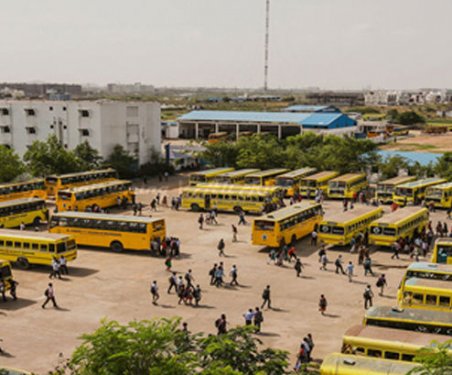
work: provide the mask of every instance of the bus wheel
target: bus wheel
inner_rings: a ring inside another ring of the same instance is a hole
[[[200,208],[198,204],[191,204],[191,210],[195,212],[201,211],[200,210]]]
[[[17,259],[17,264],[19,268],[25,270],[30,268],[30,266],[29,262],[27,258],[23,258],[21,257]]]
[[[111,243],[110,247],[113,252],[119,253],[123,251],[123,246],[119,241],[115,241]]]
[[[33,225],[35,226],[39,226],[41,223],[41,218],[39,217],[35,217],[33,221]]]

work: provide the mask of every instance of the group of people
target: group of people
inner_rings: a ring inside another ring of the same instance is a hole
[[[209,271],[210,285],[215,285],[213,286],[219,287],[223,286],[225,283],[224,279],[225,275],[224,264],[222,261],[217,264],[216,262],[213,266]],[[239,286],[238,279],[238,267],[234,264],[231,268],[229,275],[231,279],[229,283],[230,286]]]
[[[18,282],[11,278],[12,279],[0,280],[0,293],[2,297],[2,301],[7,303],[6,293],[9,288],[9,290],[10,296],[14,299],[12,300],[17,300],[17,288]]]
[[[153,238],[151,242],[151,251],[155,254],[160,256],[164,258],[170,257],[172,258],[180,256],[180,252],[181,242],[179,238],[170,236],[168,236],[163,240],[161,240],[160,237]]]
[[[51,272],[48,279],[57,278],[61,279],[62,275],[68,275],[68,271],[67,262],[66,258],[63,255],[58,258],[53,256],[51,268],[52,266]]]

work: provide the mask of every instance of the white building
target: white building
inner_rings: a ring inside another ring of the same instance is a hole
[[[72,149],[87,140],[91,146],[99,151],[100,155],[105,158],[109,156],[114,146],[120,144],[128,151],[139,159],[140,164],[147,163],[150,149],[160,150],[161,136],[160,113],[160,104],[153,102],[131,102],[102,100],[94,101],[59,101],[37,100],[0,100],[0,144],[13,148],[22,157],[34,140],[44,141],[51,135],[55,135],[64,147],[68,149]]]

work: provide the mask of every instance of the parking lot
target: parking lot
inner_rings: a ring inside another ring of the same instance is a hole
[[[118,254],[96,249],[79,249],[78,258],[69,265],[69,276],[54,282],[57,302],[62,309],[41,309],[50,268],[39,266],[25,272],[14,268],[14,276],[19,283],[18,292],[19,300],[0,304],[2,348],[10,354],[0,357],[1,365],[22,368],[42,374],[50,370],[64,357],[68,357],[79,343],[80,334],[96,329],[102,317],[126,322],[135,319],[180,316],[187,322],[191,332],[215,333],[214,322],[222,312],[226,314],[230,327],[244,323],[243,314],[246,310],[260,305],[262,290],[267,284],[271,285],[273,310],[264,310],[263,330],[261,337],[265,344],[289,350],[293,361],[300,341],[310,331],[315,341],[314,358],[322,358],[325,354],[340,350],[342,333],[352,325],[360,323],[364,314],[362,293],[368,282],[375,289],[376,277],[363,277],[363,270],[357,264],[357,255],[348,253],[348,249],[328,251],[329,263],[327,271],[320,271],[316,248],[310,246],[307,238],[297,243],[298,254],[305,266],[302,278],[296,278],[293,263],[280,267],[267,263],[267,251],[250,244],[251,225],[239,226],[238,243],[232,243],[231,224],[238,221],[236,215],[219,213],[218,225],[207,226],[204,230],[198,230],[197,213],[160,208],[153,216],[166,218],[167,235],[175,236],[181,239],[181,256],[173,262],[173,269],[183,274],[192,268],[196,284],[200,284],[203,291],[201,306],[197,308],[178,304],[176,294],[167,295],[169,273],[165,269],[164,258],[153,257],[148,253],[126,252]],[[401,260],[391,260],[389,251],[378,251],[371,254],[375,264],[374,271],[386,274],[389,286],[384,297],[375,296],[374,304],[395,305],[397,287],[405,267],[411,260],[404,254]],[[138,186],[136,199],[148,205],[142,214],[149,215],[149,201],[159,191],[162,195],[175,196],[184,182],[180,179],[161,184],[153,180],[147,184],[153,188]],[[208,272],[213,263],[222,260],[227,274],[234,263],[238,266],[240,286],[218,288],[209,285]],[[346,276],[334,274],[334,261],[338,253],[344,254],[344,263],[353,260],[357,276],[349,283]],[[149,287],[152,280],[159,282],[161,298],[158,306],[152,305]],[[329,303],[326,316],[321,316],[318,310],[319,295],[324,293]],[[225,258],[219,258],[216,246],[221,237],[226,241]],[[326,201],[323,208],[328,212],[342,209],[341,203]],[[445,211],[437,211],[431,215],[433,223],[446,218]]]

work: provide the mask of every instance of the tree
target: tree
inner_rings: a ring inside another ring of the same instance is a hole
[[[419,354],[415,356],[414,361],[420,363],[420,366],[409,371],[407,375],[452,375],[452,358],[449,352],[452,345],[452,340],[448,340],[443,343],[441,343],[434,341],[432,347],[424,348],[420,350]]]
[[[80,170],[87,170],[99,168],[102,158],[99,154],[98,150],[91,147],[87,140],[77,146],[73,151],[79,165]]]
[[[398,121],[399,113],[397,109],[391,109],[389,110],[388,111],[386,116],[387,118],[390,122],[396,122]]]
[[[408,169],[408,163],[405,158],[398,155],[395,155],[390,157],[385,160],[378,163],[378,167],[379,171],[384,179],[386,179],[398,176],[400,170],[404,169]]]
[[[105,162],[105,165],[114,169],[117,171],[120,178],[133,178],[137,176],[138,168],[138,161],[135,157],[131,155],[120,145],[115,145],[112,152]]]
[[[0,182],[8,182],[12,180],[21,174],[25,171],[25,167],[23,163],[19,157],[14,151],[9,148],[5,146],[1,145],[0,148]]]
[[[56,136],[52,135],[45,142],[41,141],[34,141],[23,157],[31,174],[35,176],[44,176],[52,174],[59,174],[75,172],[80,170],[80,167],[74,154],[74,153],[67,150],[61,145]]]
[[[438,159],[434,167],[434,172],[441,177],[445,178],[449,181],[452,181],[452,152],[446,152]]]
[[[202,152],[202,157],[207,163],[218,167],[225,166],[230,166],[235,167],[238,155],[239,147],[237,142],[222,141],[212,144],[205,144],[206,150]]]
[[[266,169],[283,166],[285,161],[284,149],[275,136],[260,134],[255,134],[249,137],[243,137],[239,139],[237,143],[238,151],[237,159],[236,163],[238,168],[255,168]]]
[[[421,124],[425,123],[425,118],[418,114],[417,112],[413,111],[406,111],[408,112],[403,112],[398,115],[396,121],[398,123],[404,125],[408,125]]]

